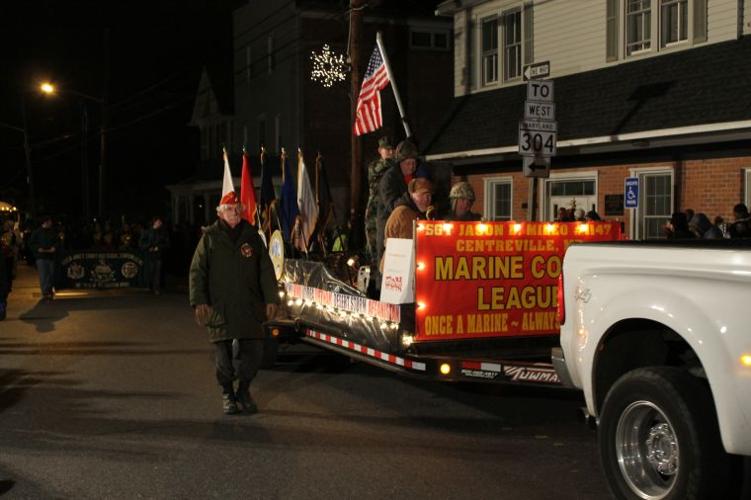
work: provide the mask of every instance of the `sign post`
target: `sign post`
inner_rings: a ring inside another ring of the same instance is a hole
[[[550,169],[550,158],[557,154],[557,123],[555,119],[554,87],[553,81],[545,80],[532,80],[527,82],[527,98],[524,104],[524,117],[519,123],[519,153],[523,158],[523,171],[525,176],[533,178],[539,177],[548,178]]]

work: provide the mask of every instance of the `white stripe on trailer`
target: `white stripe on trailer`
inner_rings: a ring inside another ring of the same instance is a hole
[[[306,335],[313,338],[358,352],[363,353],[378,360],[419,371],[426,371],[426,364],[421,362],[417,362],[379,351],[371,348],[365,347],[357,343],[339,338],[312,330],[306,330]]]
[[[481,362],[481,370],[500,373],[502,370],[502,368],[500,364],[491,363],[487,363],[483,362],[482,364]]]

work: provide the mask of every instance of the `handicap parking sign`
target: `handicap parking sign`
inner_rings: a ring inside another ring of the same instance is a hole
[[[639,181],[638,177],[629,177],[625,179],[624,200],[624,208],[638,208],[639,188]]]

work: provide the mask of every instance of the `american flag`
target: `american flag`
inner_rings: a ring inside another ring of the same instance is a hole
[[[385,65],[377,45],[376,45],[369,61],[357,102],[354,130],[355,135],[358,136],[372,132],[382,127],[383,122],[381,111],[381,106],[380,91],[388,85],[389,80]]]

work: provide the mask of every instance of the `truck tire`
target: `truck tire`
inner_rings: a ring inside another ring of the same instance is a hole
[[[670,367],[651,367],[637,369],[627,373],[617,380],[606,396],[601,413],[598,436],[600,453],[604,471],[615,497],[621,499],[679,500],[728,498],[723,490],[730,482],[731,460],[722,448],[713,400],[707,383],[682,369]]]

